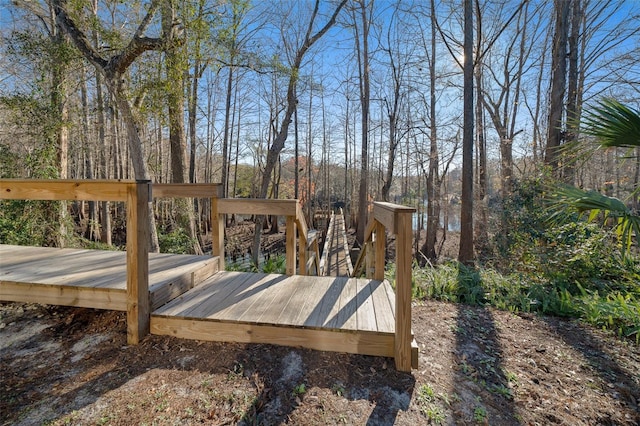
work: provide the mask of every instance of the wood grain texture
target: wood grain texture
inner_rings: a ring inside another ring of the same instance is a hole
[[[127,297],[125,289],[105,289],[101,288],[38,284],[27,284],[20,282],[0,281],[0,301],[12,302],[33,303],[79,307],[120,311],[127,311]]]
[[[296,217],[298,200],[279,200],[257,199],[220,199],[218,203],[218,214],[234,214],[261,215],[290,216]]]
[[[302,347],[319,350],[389,357],[393,356],[393,335],[362,332],[341,332],[270,325],[250,324],[211,320],[197,320],[169,317],[151,316],[151,333],[159,335],[164,335],[197,340],[248,343],[263,343],[297,347]]]
[[[128,344],[138,344],[141,339],[149,333],[150,298],[149,293],[149,268],[148,261],[150,232],[149,227],[149,218],[150,184],[141,182],[128,187],[127,196],[127,248],[126,252],[127,262],[127,338]]]
[[[127,311],[127,282],[126,253],[121,251],[109,251],[78,249],[65,249],[4,245],[0,245],[0,301],[37,303],[123,311]],[[152,307],[156,308],[214,274],[217,272],[217,259],[207,256],[178,255],[158,253],[150,253],[149,258],[149,290]]]
[[[14,179],[0,179],[0,199],[46,200],[78,200],[101,201],[126,201],[128,188],[136,183],[129,181],[101,180],[36,180]]]
[[[222,191],[222,187],[220,184],[200,183],[176,184],[157,184],[153,184],[152,190],[153,198],[220,198]]]

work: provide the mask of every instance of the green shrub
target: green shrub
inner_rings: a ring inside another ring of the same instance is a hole
[[[158,236],[158,240],[161,252],[165,253],[182,254],[186,254],[193,253],[194,242],[183,228],[179,228],[167,233],[159,232]]]

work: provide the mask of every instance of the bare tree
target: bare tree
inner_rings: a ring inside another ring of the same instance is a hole
[[[364,235],[367,224],[368,210],[368,202],[369,192],[368,188],[369,172],[369,121],[370,99],[370,77],[369,36],[371,21],[371,16],[373,9],[373,1],[362,0],[357,3],[357,7],[352,12],[355,34],[359,81],[361,114],[361,161],[358,200],[358,216],[356,231],[356,237],[361,244],[364,243]],[[359,11],[359,17],[355,14]]]
[[[309,50],[335,23],[338,15],[348,0],[343,0],[337,5],[327,22],[318,30],[314,34],[314,28],[320,5],[320,0],[316,0],[301,44],[296,48],[290,68],[286,99],[286,108],[284,116],[278,128],[272,143],[268,150],[258,197],[266,198],[272,174],[277,163],[280,154],[284,147],[297,102],[295,89],[298,82],[301,65],[306,54]],[[257,220],[255,230],[252,255],[254,264],[258,263],[261,232],[264,222],[264,217],[260,216]]]

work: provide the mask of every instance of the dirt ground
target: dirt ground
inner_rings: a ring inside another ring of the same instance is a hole
[[[0,303],[0,425],[83,425],[284,424],[313,425],[336,424],[400,425],[437,424],[543,425],[640,424],[640,347],[575,322],[431,301],[413,307],[413,327],[420,349],[419,368],[410,374],[397,372],[391,359],[256,344],[228,344],[192,341],[160,336],[147,336],[139,346],[127,346],[125,314],[98,310],[11,303]]]

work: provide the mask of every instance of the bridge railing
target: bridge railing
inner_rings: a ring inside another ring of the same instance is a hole
[[[319,251],[318,240],[316,232],[308,229],[300,203],[296,200],[239,199],[217,199],[212,201],[212,251],[214,255],[219,256],[220,262],[220,270],[224,270],[224,246],[225,214],[267,215],[282,216],[286,217],[286,275],[292,275],[298,273],[302,275],[307,275],[315,268],[315,274],[319,276]]]
[[[149,331],[150,307],[148,273],[149,231],[149,202],[151,198],[151,183],[147,181],[76,180],[49,180],[3,179],[0,183],[0,199],[25,200],[56,200],[109,201],[124,202],[126,206],[126,226],[127,316],[127,340],[129,344],[137,344]]]
[[[364,266],[366,277],[383,281],[385,269],[386,232],[396,235],[395,302],[395,357],[396,368],[401,371],[410,371],[412,366],[417,369],[417,351],[412,349],[411,326],[411,317],[412,249],[412,216],[415,211],[414,208],[383,202],[374,202],[372,218],[368,224],[365,233],[365,244],[354,267],[353,277],[360,274]]]

